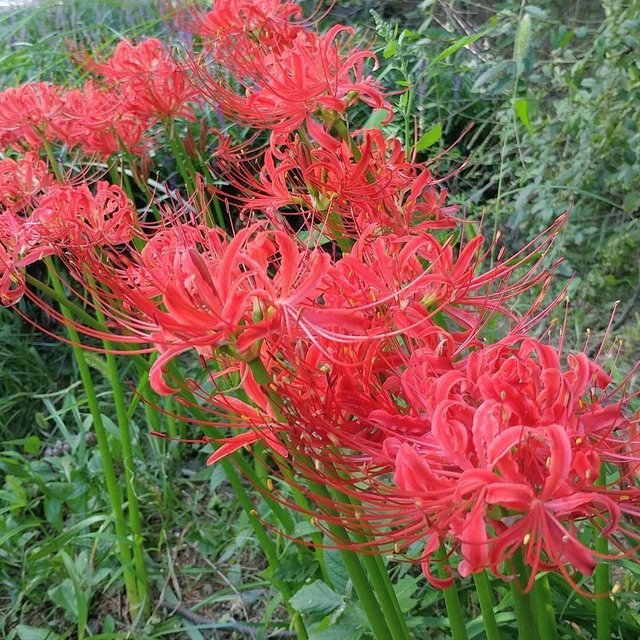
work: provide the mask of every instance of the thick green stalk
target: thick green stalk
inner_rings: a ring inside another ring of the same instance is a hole
[[[597,640],[610,640],[612,627],[612,611],[613,603],[610,601],[609,596],[611,590],[610,573],[609,565],[601,560],[595,570],[595,592],[597,596],[595,603],[596,609],[596,636]],[[607,538],[598,533],[597,538],[595,543],[596,551],[601,554],[609,554],[609,544]],[[598,487],[606,485],[606,466],[602,463],[599,476],[595,483]]]
[[[148,613],[149,607],[149,589],[148,578],[144,558],[144,539],[142,529],[142,521],[134,481],[134,474],[135,464],[133,452],[132,437],[116,359],[111,352],[113,344],[105,340],[103,343],[105,348],[108,374],[113,394],[122,452],[122,460],[127,498],[129,521],[131,531],[133,538],[133,556],[138,584],[138,593],[144,610]],[[100,322],[105,319],[99,317]]]
[[[557,623],[552,601],[552,594],[547,575],[537,577],[532,590],[532,595],[536,613],[537,624],[540,640],[559,640],[557,628]]]
[[[241,506],[248,516],[250,524],[266,557],[271,569],[275,571],[279,565],[279,560],[275,544],[268,536],[265,528],[260,522],[241,482],[231,460],[224,458],[220,463],[227,477]],[[282,594],[285,605],[292,619],[299,640],[306,640],[308,636],[303,621],[297,612],[293,610],[289,602],[293,594],[287,584],[275,578],[272,578],[273,583]]]
[[[474,574],[474,581],[483,619],[487,640],[500,640],[500,634],[494,613],[494,601],[489,578],[486,571]]]
[[[536,620],[534,614],[534,605],[530,593],[525,593],[523,589],[528,580],[528,574],[523,564],[521,553],[517,552],[513,557],[510,564],[513,572],[517,576],[510,584],[510,588],[513,600],[519,635],[519,640],[538,640],[536,628]]]
[[[451,628],[451,636],[452,640],[468,640],[468,636],[466,628],[464,612],[461,605],[455,580],[451,585],[443,590],[443,595],[446,609]],[[440,577],[447,577],[446,567],[448,566],[447,553],[443,544],[434,557],[438,562],[440,566],[438,572]]]
[[[342,547],[339,552],[344,565],[348,572],[359,601],[369,622],[375,640],[388,640],[394,637],[381,610],[381,605],[378,600],[367,575],[360,562],[360,558],[356,553]],[[337,540],[350,540],[348,532],[341,526],[330,520],[326,523],[327,528]],[[310,482],[310,488],[318,495],[330,501],[331,497],[327,488],[322,484]],[[330,509],[324,506],[323,511],[330,517],[337,515]]]
[[[110,340],[103,340],[108,376],[112,391],[115,406],[121,449],[130,528],[133,538],[133,554],[138,584],[138,593],[145,612],[149,613],[149,589],[148,578],[144,560],[144,539],[142,529],[142,521],[134,481],[135,460],[134,459],[132,433],[117,362],[113,354],[114,346]],[[106,325],[106,320],[98,300],[95,299],[96,318],[100,324]],[[89,283],[93,284],[91,275],[88,274]]]
[[[390,577],[379,550],[371,545],[367,545],[373,554],[363,554],[362,560],[380,603],[381,607],[389,625],[394,640],[407,640],[410,636],[404,615],[401,610],[396,593],[391,582]],[[354,497],[338,492],[338,496],[341,500],[345,500],[357,507],[361,506]],[[362,534],[351,534],[355,542],[370,542],[369,538]]]
[[[291,532],[295,524],[289,513],[275,500],[269,497],[268,492],[250,464],[241,456],[235,456],[236,463],[244,475],[248,478],[250,482],[260,490],[265,501],[281,524],[285,531]],[[193,415],[204,422],[210,422],[211,416],[207,414],[202,410],[198,408],[197,400],[191,392],[187,390],[185,386],[181,384],[180,394],[185,400]],[[214,438],[219,439],[225,438],[222,432],[211,425],[203,427],[205,434]],[[168,369],[176,381],[180,379],[177,368],[173,363],[169,363]]]
[[[67,321],[67,330],[79,371],[84,387],[102,461],[106,488],[113,514],[115,530],[118,537],[118,553],[122,569],[130,612],[132,620],[136,618],[140,611],[142,603],[138,591],[138,586],[135,573],[132,569],[132,558],[131,549],[128,542],[129,534],[122,506],[122,497],[118,484],[114,468],[106,430],[104,426],[91,375],[81,344],[79,335],[72,325],[72,316],[67,306],[61,305],[61,312]],[[59,296],[65,297],[63,287],[50,258],[45,258],[53,288]]]
[[[388,624],[393,640],[407,640],[411,637],[405,620],[398,603],[396,594],[390,581],[388,572],[377,549],[374,555],[362,554],[362,561],[374,591],[380,603],[381,610]]]
[[[233,462],[228,457],[217,463],[221,465],[238,501],[248,517],[251,526],[272,570],[276,570],[279,564],[276,545],[269,537],[266,528],[260,523],[253,506],[239,477]],[[287,609],[293,622],[298,638],[304,640],[308,637],[304,624],[298,613],[288,604],[292,593],[287,584],[274,578],[273,583],[281,592]],[[150,423],[155,430],[160,428],[160,413],[151,402],[148,372],[140,368],[142,381],[138,386],[137,391],[142,395],[149,410]],[[181,393],[195,417],[204,420],[211,419],[204,412],[198,409],[197,401],[191,392],[182,385]],[[291,530],[294,525],[293,520],[279,504],[267,500],[276,516],[280,519],[287,531]],[[239,455],[234,455],[235,461],[242,470],[252,482],[257,481],[252,475],[252,467]],[[204,428],[205,432],[213,437],[219,438],[222,434],[212,426]],[[178,370],[174,364],[170,363],[167,367],[175,379],[179,380]]]
[[[340,555],[352,581],[355,591],[369,621],[374,637],[378,640],[403,640],[408,637],[402,634],[394,624],[397,618],[388,594],[385,585],[381,583],[375,564],[371,568],[369,575],[364,571],[357,554],[346,549],[340,549]],[[261,384],[277,417],[284,420],[278,399],[268,385],[271,378],[260,359],[255,359],[248,363],[257,382]],[[351,540],[345,528],[329,520],[327,527],[336,539]],[[310,482],[309,486],[315,493],[330,502],[333,498],[328,489],[320,483]],[[385,618],[390,614],[393,620],[394,630],[393,634]],[[331,517],[337,515],[329,508],[324,506],[324,512]],[[377,589],[373,590],[369,578]],[[368,568],[368,562],[362,558]],[[381,606],[384,611],[381,618]],[[341,500],[347,499],[342,495]]]

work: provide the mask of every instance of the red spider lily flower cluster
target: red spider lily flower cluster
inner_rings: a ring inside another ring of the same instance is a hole
[[[348,29],[338,26],[322,34],[304,24],[300,8],[291,1],[223,0],[200,21],[206,54],[190,64],[203,89],[191,89],[174,75],[177,69],[156,41],[119,45],[111,60],[93,67],[134,118],[191,117],[187,102],[199,93],[235,122],[267,131],[269,144],[253,151],[224,140],[215,163],[234,191],[226,196],[240,228],[234,235],[208,225],[207,198],[192,198],[179,213],[164,210],[158,223],[137,222],[132,205],[118,188],[100,182],[92,189],[55,183],[34,154],[0,166],[0,302],[14,304],[24,292],[23,269],[43,256],[57,254],[84,289],[83,303],[98,305],[106,328],[84,327],[86,334],[157,352],[149,377],[158,394],[181,393],[167,366],[181,353],[196,353],[203,373],[189,382],[189,392],[216,423],[239,429],[210,456],[210,463],[258,441],[273,453],[274,472],[295,483],[320,508],[314,517],[366,536],[361,546],[386,547],[399,554],[418,542],[423,572],[435,585],[446,586],[453,578],[436,578],[431,570],[434,552],[444,547],[461,577],[486,569],[503,576],[513,575],[512,557],[520,553],[534,576],[541,570],[590,574],[599,558],[584,525],[589,522],[623,554],[638,544],[640,440],[636,418],[628,412],[629,394],[584,353],[564,354],[562,349],[531,335],[558,301],[544,302],[553,267],[544,258],[565,219],[509,257],[460,218],[426,164],[410,158],[400,141],[377,130],[348,130],[351,114],[370,107],[392,111],[379,84],[365,70],[374,53],[357,48]],[[38,140],[63,130],[65,95],[48,85],[35,85],[1,97],[25,94],[35,104],[31,121],[22,112],[9,131],[21,145],[38,149]],[[228,72],[229,81],[206,65],[209,55]]]
[[[0,303],[15,304],[25,292],[25,271],[28,266],[46,257],[71,252],[75,257],[77,269],[83,270],[83,254],[90,249],[92,253],[99,247],[118,245],[130,241],[137,224],[137,213],[121,188],[99,180],[92,190],[85,184],[75,185],[59,182],[48,170],[47,166],[32,152],[17,160],[8,159],[0,162]]]
[[[151,145],[151,139],[146,135],[156,122],[173,118],[195,118],[191,104],[196,96],[196,90],[189,80],[185,69],[174,60],[168,50],[157,39],[148,39],[135,46],[125,40],[119,44],[110,59],[101,64],[90,60],[85,65],[97,76],[80,87],[70,89],[42,82],[29,83],[17,88],[10,88],[0,92],[0,148],[38,149],[47,144],[65,145],[88,154],[108,156],[122,149],[137,155]]]

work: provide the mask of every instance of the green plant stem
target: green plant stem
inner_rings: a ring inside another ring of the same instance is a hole
[[[344,565],[348,572],[359,601],[369,622],[375,640],[388,640],[394,637],[381,610],[381,606],[369,580],[370,576],[364,571],[359,557],[356,553],[345,548],[340,548],[339,552]],[[341,526],[329,519],[326,524],[327,528],[336,540],[343,540],[348,542],[350,538],[348,532]],[[310,487],[315,493],[329,502],[332,498],[327,488],[320,483],[310,482]],[[337,514],[325,506],[323,510],[330,518],[334,518]]]
[[[380,603],[380,607],[390,629],[391,637],[395,640],[409,640],[410,634],[398,602],[397,597],[390,580],[388,572],[380,555],[378,550],[376,549],[371,556],[369,553],[362,554],[362,561],[374,591]]]
[[[468,640],[468,636],[466,628],[464,612],[460,600],[455,580],[451,585],[443,590],[443,595],[446,609],[451,628],[451,636],[452,640]],[[448,567],[447,553],[443,544],[434,556],[439,565],[438,573],[440,577],[445,577],[448,575],[445,567]]]
[[[609,564],[601,560],[595,570],[594,583],[595,581],[595,592],[597,596],[595,603],[596,611],[596,636],[597,640],[610,640],[611,636],[612,622],[611,618],[613,603],[609,600],[609,595],[611,588]],[[607,538],[598,533],[595,543],[596,551],[601,554],[609,554],[609,544]],[[606,485],[606,467],[602,463],[599,476],[595,483],[598,487]]]
[[[105,339],[103,343],[107,365],[108,378],[111,386],[116,412],[116,417],[118,425],[128,509],[130,527],[133,538],[133,557],[138,583],[138,593],[144,612],[149,614],[149,586],[147,573],[144,560],[144,539],[142,529],[142,520],[134,482],[134,474],[135,464],[133,450],[133,440],[128,413],[116,359],[114,355],[114,346],[112,342]],[[106,326],[106,320],[98,300],[94,296],[96,318],[101,325]],[[93,285],[92,279],[89,273],[88,280]]]
[[[267,530],[259,520],[236,470],[234,463],[239,466],[243,474],[257,487],[262,489],[265,500],[275,517],[279,520],[286,531],[291,531],[294,525],[293,518],[275,501],[267,497],[266,490],[261,484],[252,467],[242,456],[236,454],[233,459],[225,458],[219,462],[240,504],[247,515],[251,526],[273,572],[277,570],[279,563],[276,546],[267,534]],[[308,636],[304,623],[299,614],[291,607],[289,600],[293,594],[287,583],[272,577],[273,583],[283,596],[285,606],[292,620],[297,636],[301,640],[305,640]],[[208,422],[211,418],[199,409],[197,401],[191,392],[181,385],[181,394],[195,418]],[[223,434],[213,426],[202,426],[205,433],[215,438],[222,438]],[[176,365],[170,362],[168,369],[176,381],[180,380]],[[142,389],[143,393],[149,393],[148,376]]]
[[[177,164],[179,172],[189,195],[195,195],[195,191],[194,172],[190,171],[186,160],[187,156],[182,143],[176,136],[175,127],[175,123],[171,121],[167,121],[165,126],[166,136],[169,141],[172,152]]]
[[[552,594],[547,574],[537,577],[532,590],[532,596],[536,614],[538,632],[541,640],[559,640],[557,628],[557,623],[552,600]]]
[[[371,553],[362,554],[362,561],[381,605],[382,610],[387,620],[394,640],[407,640],[410,636],[404,615],[401,609],[387,569],[378,548],[371,544],[370,538],[362,534],[351,534],[354,541],[368,543],[367,546]],[[354,497],[338,492],[338,498],[347,501],[355,507],[362,507]]]
[[[483,619],[487,640],[500,640],[500,634],[494,612],[494,601],[489,578],[486,570],[473,575],[474,581]]]
[[[61,166],[54,154],[53,149],[49,141],[44,134],[41,137],[44,148],[48,159],[52,169],[58,181],[63,182],[64,178]]]
[[[121,563],[131,617],[134,621],[141,610],[142,603],[138,591],[138,585],[135,573],[132,569],[132,556],[129,540],[128,530],[122,506],[122,496],[118,485],[108,440],[108,436],[103,422],[90,371],[81,344],[79,335],[72,325],[73,318],[67,306],[61,305],[61,312],[67,321],[66,327],[72,347],[73,352],[85,390],[87,401],[92,418],[98,446],[102,461],[106,488],[113,515],[115,528],[118,539],[117,545],[119,558]],[[64,297],[63,287],[50,258],[46,257],[45,261],[53,287],[57,294]]]
[[[408,637],[398,624],[397,617],[388,593],[374,562],[370,563],[371,558],[362,559],[369,573],[365,572],[357,554],[345,548],[340,548],[339,553],[348,572],[359,600],[365,612],[375,638],[379,640],[404,640]],[[255,359],[248,363],[256,380],[262,386],[268,397],[275,414],[281,420],[286,420],[281,410],[279,400],[268,386],[271,378],[260,359]],[[326,526],[336,539],[349,541],[350,537],[346,529],[332,520],[337,514],[325,506],[324,511],[330,518]],[[310,482],[309,486],[317,495],[331,502],[334,498],[326,487],[320,483]],[[340,500],[348,499],[344,496],[340,496]],[[385,619],[389,615],[391,620]],[[387,622],[392,623],[390,628]],[[381,608],[383,613],[381,618]]]
[[[142,521],[134,481],[134,473],[135,465],[131,430],[116,360],[114,355],[110,352],[113,346],[111,342],[105,340],[103,343],[105,348],[108,374],[113,394],[119,431],[120,443],[122,450],[122,459],[130,528],[133,539],[133,557],[138,585],[138,593],[144,612],[149,614],[149,583],[144,558],[144,540],[142,528]],[[99,319],[104,322],[99,313]]]
[[[511,567],[516,577],[510,584],[510,588],[513,600],[519,635],[519,640],[538,640],[536,629],[536,621],[534,615],[534,607],[530,593],[524,593],[523,586],[528,582],[528,575],[523,563],[521,553],[517,551],[512,558],[511,563]]]

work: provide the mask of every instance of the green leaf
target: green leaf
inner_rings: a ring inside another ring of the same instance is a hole
[[[336,619],[325,619],[321,624],[314,628],[310,629],[309,640],[359,640],[367,626],[366,618],[362,610],[356,605],[350,603]]]
[[[458,40],[444,50],[430,61],[430,66],[442,61],[454,54],[460,49],[463,48],[476,41],[485,35],[485,31],[480,33],[466,36]]]
[[[63,503],[59,498],[46,498],[44,508],[45,512],[45,516],[48,522],[55,527],[58,531],[62,531],[64,525],[62,515],[62,507]]]
[[[334,611],[343,604],[343,599],[323,582],[317,579],[314,583],[304,586],[291,597],[289,601],[293,608],[302,613],[310,615],[326,615]]]
[[[421,579],[415,576],[405,575],[395,584],[393,585],[398,601],[400,608],[403,613],[407,613],[415,607],[419,599],[413,597],[416,592]]]
[[[41,446],[41,442],[39,437],[33,435],[26,438],[23,445],[26,453],[30,455],[36,455],[40,452]]]
[[[529,134],[533,134],[533,132],[529,117],[529,113],[528,102],[526,98],[521,97],[513,100],[512,105],[516,114],[518,118],[521,122],[526,128]]]
[[[53,630],[21,624],[16,626],[16,631],[20,640],[60,640],[60,636]]]
[[[67,578],[59,585],[48,590],[48,596],[56,605],[64,609],[68,613],[70,620],[77,620],[79,613],[78,604],[76,599],[74,586],[71,580]]]
[[[364,125],[364,129],[381,129],[383,122],[387,118],[389,114],[387,110],[381,109],[374,109]]]
[[[386,46],[383,51],[383,58],[387,59],[391,57],[396,53],[397,49],[397,44],[398,44],[396,40],[390,40]]]
[[[485,633],[484,621],[481,615],[466,624],[468,640],[471,640]],[[513,622],[515,619],[515,614],[511,612],[504,612],[495,614],[496,623],[501,626]]]
[[[328,575],[336,591],[343,595],[347,595],[347,591],[350,578],[348,571],[345,567],[338,550],[334,549],[324,549],[324,560]]]
[[[419,152],[424,150],[430,147],[440,140],[442,134],[443,128],[441,124],[437,124],[432,127],[424,134],[421,137],[417,142],[415,146],[415,150]]]

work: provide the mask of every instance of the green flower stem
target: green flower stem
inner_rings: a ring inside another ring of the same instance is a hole
[[[195,195],[196,192],[193,174],[189,170],[186,160],[186,154],[182,142],[178,140],[176,136],[175,125],[174,121],[167,121],[165,127],[166,136],[170,144],[170,147],[177,164],[179,172],[183,180],[184,185],[189,195]]]
[[[404,617],[402,613],[386,567],[378,549],[372,549],[373,555],[368,553],[362,554],[362,562],[378,599],[383,614],[389,626],[393,640],[407,640],[411,637]],[[360,536],[352,536],[357,543]]]
[[[380,601],[381,607],[389,625],[394,640],[405,640],[411,637],[408,629],[404,615],[401,610],[396,593],[391,582],[388,571],[378,548],[371,544],[371,540],[367,535],[353,533],[351,535],[355,542],[368,543],[367,546],[371,553],[362,554],[362,561],[376,593]],[[361,507],[360,503],[354,497],[346,495],[340,492],[336,492],[341,500],[347,501],[355,507]],[[335,472],[336,478],[340,475]]]
[[[451,585],[443,590],[443,595],[446,609],[451,628],[451,636],[452,640],[468,640],[468,636],[466,628],[464,612],[460,600],[455,580]],[[443,544],[435,555],[434,553],[434,558],[439,564],[438,572],[439,576],[443,578],[448,576],[446,569],[448,565],[448,559],[447,552]]]
[[[276,545],[269,537],[266,529],[260,521],[234,466],[238,465],[251,482],[257,486],[261,486],[250,464],[240,455],[236,454],[219,462],[241,506],[247,515],[250,524],[263,551],[271,569],[275,572],[279,564]],[[298,613],[290,606],[289,599],[293,594],[287,584],[273,577],[273,583],[283,596],[285,606],[292,619],[298,638],[304,640],[308,637],[304,624]],[[186,401],[194,418],[209,422],[211,417],[198,408],[197,400],[183,383],[180,387],[181,397]],[[160,423],[158,410],[153,407],[147,370],[138,388],[145,400],[145,404],[149,406],[154,416],[151,423],[156,428]],[[279,504],[265,496],[265,500],[274,514],[281,522],[284,529],[290,532],[294,525],[293,519]],[[202,427],[207,435],[217,438],[223,437],[219,430],[211,426]],[[175,363],[169,363],[168,368],[175,381],[179,384],[181,380]]]
[[[182,178],[189,195],[195,196],[197,191],[197,185],[198,183],[196,178],[197,172],[188,153],[186,153],[183,142],[176,136],[175,127],[173,122],[167,122],[165,128],[166,134],[170,143],[171,149],[177,163],[179,172]],[[223,212],[217,197],[212,198],[214,210],[215,222],[218,227],[224,230],[226,227]]]
[[[595,603],[596,611],[596,636],[597,640],[610,640],[611,636],[612,622],[612,609],[614,605],[609,598],[609,594],[611,590],[610,573],[609,565],[604,561],[600,561],[595,570],[595,592],[597,596]],[[598,533],[595,543],[596,552],[603,554],[609,554],[609,544],[607,538]],[[599,476],[595,483],[598,487],[606,485],[606,466],[602,463]]]
[[[114,346],[111,341],[103,340],[109,382],[111,386],[116,412],[122,456],[130,529],[134,539],[133,550],[133,557],[138,583],[138,593],[144,612],[149,614],[149,584],[144,559],[144,541],[142,529],[142,521],[134,481],[134,474],[135,464],[133,450],[133,441],[128,413],[116,359],[113,354]],[[101,325],[106,326],[106,320],[98,300],[94,298],[96,314],[96,318]],[[89,284],[94,285],[92,278],[88,275]]]
[[[494,601],[489,578],[486,570],[473,575],[474,581],[483,619],[487,640],[500,640],[500,634],[494,613]]]
[[[269,491],[259,479],[250,463],[245,460],[242,456],[234,456],[235,462],[243,474],[261,493],[267,504],[286,532],[291,532],[295,526],[295,522],[289,513],[275,500],[269,497]],[[193,394],[188,390],[184,384],[180,384],[180,394],[190,408],[191,412],[196,419],[202,420],[203,423],[211,421],[211,415],[206,414],[204,410],[199,409],[197,401]],[[225,436],[220,430],[210,425],[202,427],[205,434],[217,439],[223,439]],[[175,381],[180,381],[179,373],[175,363],[169,363],[167,367]]]
[[[149,610],[149,586],[147,573],[144,560],[144,542],[139,504],[134,483],[134,474],[135,464],[133,452],[132,436],[116,360],[114,354],[109,352],[113,349],[112,343],[105,340],[103,343],[105,347],[108,375],[113,394],[119,431],[120,442],[122,449],[122,458],[130,528],[133,538],[133,556],[138,584],[138,593],[144,610],[147,614]]]
[[[61,305],[61,312],[68,322],[66,328],[84,387],[90,412],[92,417],[99,451],[101,456],[106,487],[113,515],[115,530],[118,537],[118,554],[121,563],[131,618],[135,620],[141,611],[143,604],[139,595],[136,575],[132,569],[132,557],[127,526],[122,505],[122,497],[118,484],[115,472],[106,430],[104,426],[91,375],[81,344],[79,334],[72,326],[73,316],[66,305]],[[64,297],[64,289],[50,258],[46,256],[45,261],[54,290],[59,296]]]
[[[355,591],[369,621],[374,637],[378,640],[405,640],[409,636],[403,634],[397,625],[397,617],[384,583],[382,583],[377,568],[369,563],[370,558],[363,557],[363,561],[369,573],[365,572],[357,554],[353,552],[343,548],[339,552],[352,581]],[[285,421],[285,417],[282,413],[280,400],[268,386],[271,378],[260,359],[255,359],[248,363],[257,382],[262,386],[268,397],[275,414],[278,419]],[[350,541],[349,535],[345,528],[330,520],[326,526],[336,539]],[[329,502],[335,498],[324,485],[314,482],[309,482],[310,489]],[[326,506],[323,511],[332,518],[338,515]],[[388,625],[385,619],[390,614],[393,630]],[[342,495],[337,498],[343,501],[348,498]],[[309,503],[304,499],[303,507]],[[381,608],[383,614],[381,618]]]
[[[50,287],[27,273],[26,278],[27,283],[31,285],[57,302],[60,306],[62,312],[65,317],[78,319],[85,323],[88,327],[101,331],[105,330],[103,326],[83,309],[69,300],[65,295],[61,286],[59,290]],[[47,263],[50,275],[52,272],[52,263]],[[59,280],[58,276],[54,272],[55,278]],[[64,314],[66,310],[68,315]]]
[[[557,623],[552,601],[552,594],[547,574],[537,577],[532,590],[532,596],[536,614],[538,632],[541,640],[559,640],[557,628]]]
[[[511,569],[517,577],[510,584],[510,588],[513,600],[519,635],[519,640],[538,640],[536,628],[536,620],[534,616],[534,605],[530,593],[524,593],[523,589],[528,580],[528,573],[524,566],[522,559],[521,553],[517,552],[512,558],[511,563]]]
[[[369,580],[372,576],[364,571],[358,554],[345,548],[340,548],[339,552],[344,565],[348,572],[359,601],[369,622],[375,640],[387,640],[398,637],[393,635],[388,625],[375,592]],[[325,524],[336,540],[344,540],[347,544],[350,539],[348,532],[341,526],[330,520]],[[309,486],[313,492],[329,501],[333,498],[327,488],[320,483],[310,482]],[[330,517],[335,517],[337,514],[325,506],[323,512]]]
[[[64,175],[61,166],[56,157],[51,144],[44,134],[40,136],[50,165],[56,177],[59,182],[64,182]]]
[[[266,557],[272,571],[275,572],[280,563],[275,543],[270,539],[265,528],[259,520],[251,502],[230,459],[226,458],[219,461],[234,491],[235,495],[243,509],[248,516],[250,524]],[[308,636],[303,620],[291,606],[289,600],[293,594],[286,583],[272,576],[272,582],[282,594],[285,606],[292,620],[299,640],[306,640]],[[236,460],[240,458],[239,454],[235,456]]]

